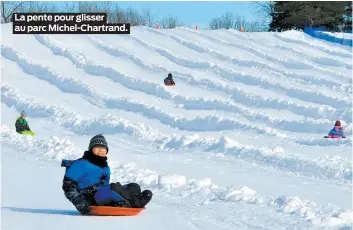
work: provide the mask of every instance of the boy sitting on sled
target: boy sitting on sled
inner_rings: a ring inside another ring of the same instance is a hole
[[[110,206],[132,208],[143,208],[152,199],[152,191],[146,190],[141,193],[141,189],[139,185],[135,183],[131,183],[123,186],[118,182],[114,183],[109,183],[110,179],[110,169],[107,163],[107,158],[106,156],[109,150],[108,145],[103,135],[96,135],[90,140],[88,151],[85,151],[83,157],[74,161],[64,160],[62,162],[62,166],[67,168],[65,174],[62,187],[66,197],[76,208],[82,215],[90,213],[90,206]]]

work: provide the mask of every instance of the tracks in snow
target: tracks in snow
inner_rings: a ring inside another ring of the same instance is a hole
[[[227,84],[214,81],[207,79],[199,79],[190,74],[173,70],[178,79],[181,79],[190,85],[205,88],[211,91],[217,91],[222,93],[226,93],[230,96],[229,99],[235,102],[238,102],[245,106],[254,107],[271,108],[275,107],[279,109],[284,109],[289,110],[299,115],[321,119],[321,118],[334,119],[339,118],[348,122],[350,122],[351,118],[350,112],[344,114],[339,108],[339,110],[327,105],[307,105],[299,104],[293,101],[288,101],[281,99],[266,98],[258,96],[250,95],[245,91],[237,87],[230,86]],[[153,71],[168,72],[166,68],[159,66],[151,66],[141,60],[136,60],[136,57],[131,54],[111,45],[107,45],[98,39],[91,37],[90,40],[99,48],[111,55],[116,57],[127,56],[133,56],[134,62],[138,62],[141,66],[149,71]],[[268,89],[276,88],[275,83],[268,84],[263,78],[254,78],[246,74],[237,72],[230,73],[222,70],[222,77],[230,80],[239,79],[238,81],[252,86],[263,85],[267,86]],[[292,94],[295,94],[295,90],[293,90]]]
[[[351,103],[350,98],[345,95],[340,96],[346,98],[344,100],[338,97],[330,96],[316,90],[312,91],[305,89],[284,84],[279,81],[275,82],[262,77],[263,82],[256,84],[261,86],[266,85],[266,88],[270,86],[265,84],[271,84],[270,89],[281,92],[286,91],[289,96],[305,101],[310,97],[310,102],[330,105],[338,108],[345,107],[349,106]],[[227,80],[239,82],[233,79],[231,73],[235,73],[234,69],[230,69],[226,67],[222,66],[222,67],[218,64],[205,61],[201,60],[188,62],[190,60],[177,54],[173,53],[165,48],[158,47],[150,44],[146,42],[139,38],[129,35],[133,40],[150,50],[156,52],[170,60],[175,61],[176,59],[181,60],[176,63],[190,68],[190,65],[193,65],[193,68],[211,69],[214,73],[218,73],[219,77],[223,78],[223,74],[226,75]],[[268,69],[268,65],[261,66],[259,63],[251,63],[247,66],[251,67],[258,66],[261,73],[265,74],[276,75],[288,81],[287,75],[291,73],[285,72],[278,72],[278,70],[274,70]],[[200,45],[195,43],[191,43],[194,50],[198,51],[203,49],[205,53],[219,53],[219,52],[203,47]],[[165,35],[168,36],[172,36],[173,39],[179,41],[179,43],[184,40],[174,35]],[[226,57],[232,60],[239,59],[238,57]],[[247,77],[254,78],[260,78],[256,76],[250,75]],[[224,62],[224,54],[219,55],[223,55],[220,59]],[[181,44],[185,45],[185,42],[190,44],[190,41],[186,41]],[[248,64],[242,62],[241,66],[247,65]],[[189,63],[187,65],[183,65],[184,61]],[[190,48],[190,45],[186,46]],[[237,60],[236,64],[239,64]],[[242,80],[241,83],[245,83]],[[154,32],[155,33],[161,33],[159,32]]]
[[[337,181],[348,182],[352,179],[352,170],[346,160],[333,157],[305,159],[294,155],[281,155],[266,147],[258,148],[251,146],[238,143],[224,136],[220,138],[193,136],[170,136],[163,134],[144,124],[131,122],[108,114],[93,118],[86,118],[63,106],[43,104],[36,100],[26,97],[10,86],[6,85],[1,87],[2,101],[10,107],[14,107],[21,111],[24,107],[31,115],[39,117],[45,117],[54,121],[63,127],[80,135],[95,134],[100,132],[110,134],[124,134],[144,140],[154,141],[162,149],[167,150],[196,149],[208,152],[225,153],[231,157],[249,162],[254,163],[279,170],[306,176],[319,178]]]
[[[317,121],[309,118],[299,121],[291,121],[284,119],[279,119],[253,112],[241,106],[233,105],[233,111],[240,114],[250,121],[260,120],[273,128],[259,127],[246,122],[231,118],[225,118],[214,115],[203,117],[198,116],[192,119],[180,118],[174,116],[163,111],[159,108],[155,106],[142,103],[126,98],[120,98],[104,95],[100,90],[72,77],[66,77],[54,72],[47,67],[33,62],[27,58],[20,55],[10,47],[2,47],[2,52],[3,56],[17,63],[27,73],[35,76],[40,79],[48,82],[64,92],[82,94],[90,97],[95,100],[98,100],[108,108],[123,110],[140,114],[148,118],[159,120],[162,123],[181,130],[194,131],[210,131],[233,130],[238,130],[247,129],[262,134],[274,135],[280,137],[287,136],[275,130],[278,128],[288,131],[309,132],[325,131],[325,125],[329,125],[331,121],[325,120]],[[195,109],[190,102],[189,109]],[[205,109],[201,107],[196,108]]]

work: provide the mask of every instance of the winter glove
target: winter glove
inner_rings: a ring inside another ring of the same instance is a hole
[[[83,215],[88,214],[90,211],[91,210],[90,205],[82,196],[80,196],[75,199],[74,199],[72,203],[73,203],[77,210]]]

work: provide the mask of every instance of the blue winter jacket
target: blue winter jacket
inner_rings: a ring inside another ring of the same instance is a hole
[[[73,160],[75,161],[65,160],[62,161],[62,167],[66,167],[66,171],[64,177],[63,184],[63,188],[65,195],[68,200],[72,202],[79,197],[83,196],[87,201],[90,201],[92,195],[88,192],[94,188],[96,189],[93,195],[93,202],[96,205],[108,205],[115,201],[124,200],[120,195],[113,191],[112,191],[109,183],[110,179],[110,170],[109,166],[103,167],[98,166],[90,162],[86,159]]]

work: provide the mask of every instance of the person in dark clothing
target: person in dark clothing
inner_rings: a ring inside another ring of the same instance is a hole
[[[164,81],[165,85],[170,86],[174,86],[175,84],[175,82],[174,81],[171,73],[169,73],[167,78],[164,79]]]
[[[27,112],[23,111],[21,112],[21,116],[17,118],[15,124],[16,132],[20,134],[21,134],[25,131],[30,131],[31,133],[31,131],[29,127],[28,123],[26,119],[26,113]]]
[[[66,197],[76,208],[82,215],[86,214],[90,212],[90,206],[110,206],[132,208],[142,208],[149,203],[152,198],[152,193],[149,189],[142,192],[140,186],[134,182],[123,186],[118,182],[114,183],[110,183],[110,169],[107,162],[107,155],[109,150],[108,145],[103,135],[100,134],[93,137],[90,141],[88,151],[85,151],[83,157],[74,161],[66,160],[62,160],[62,166],[67,168],[64,176],[62,188]]]

